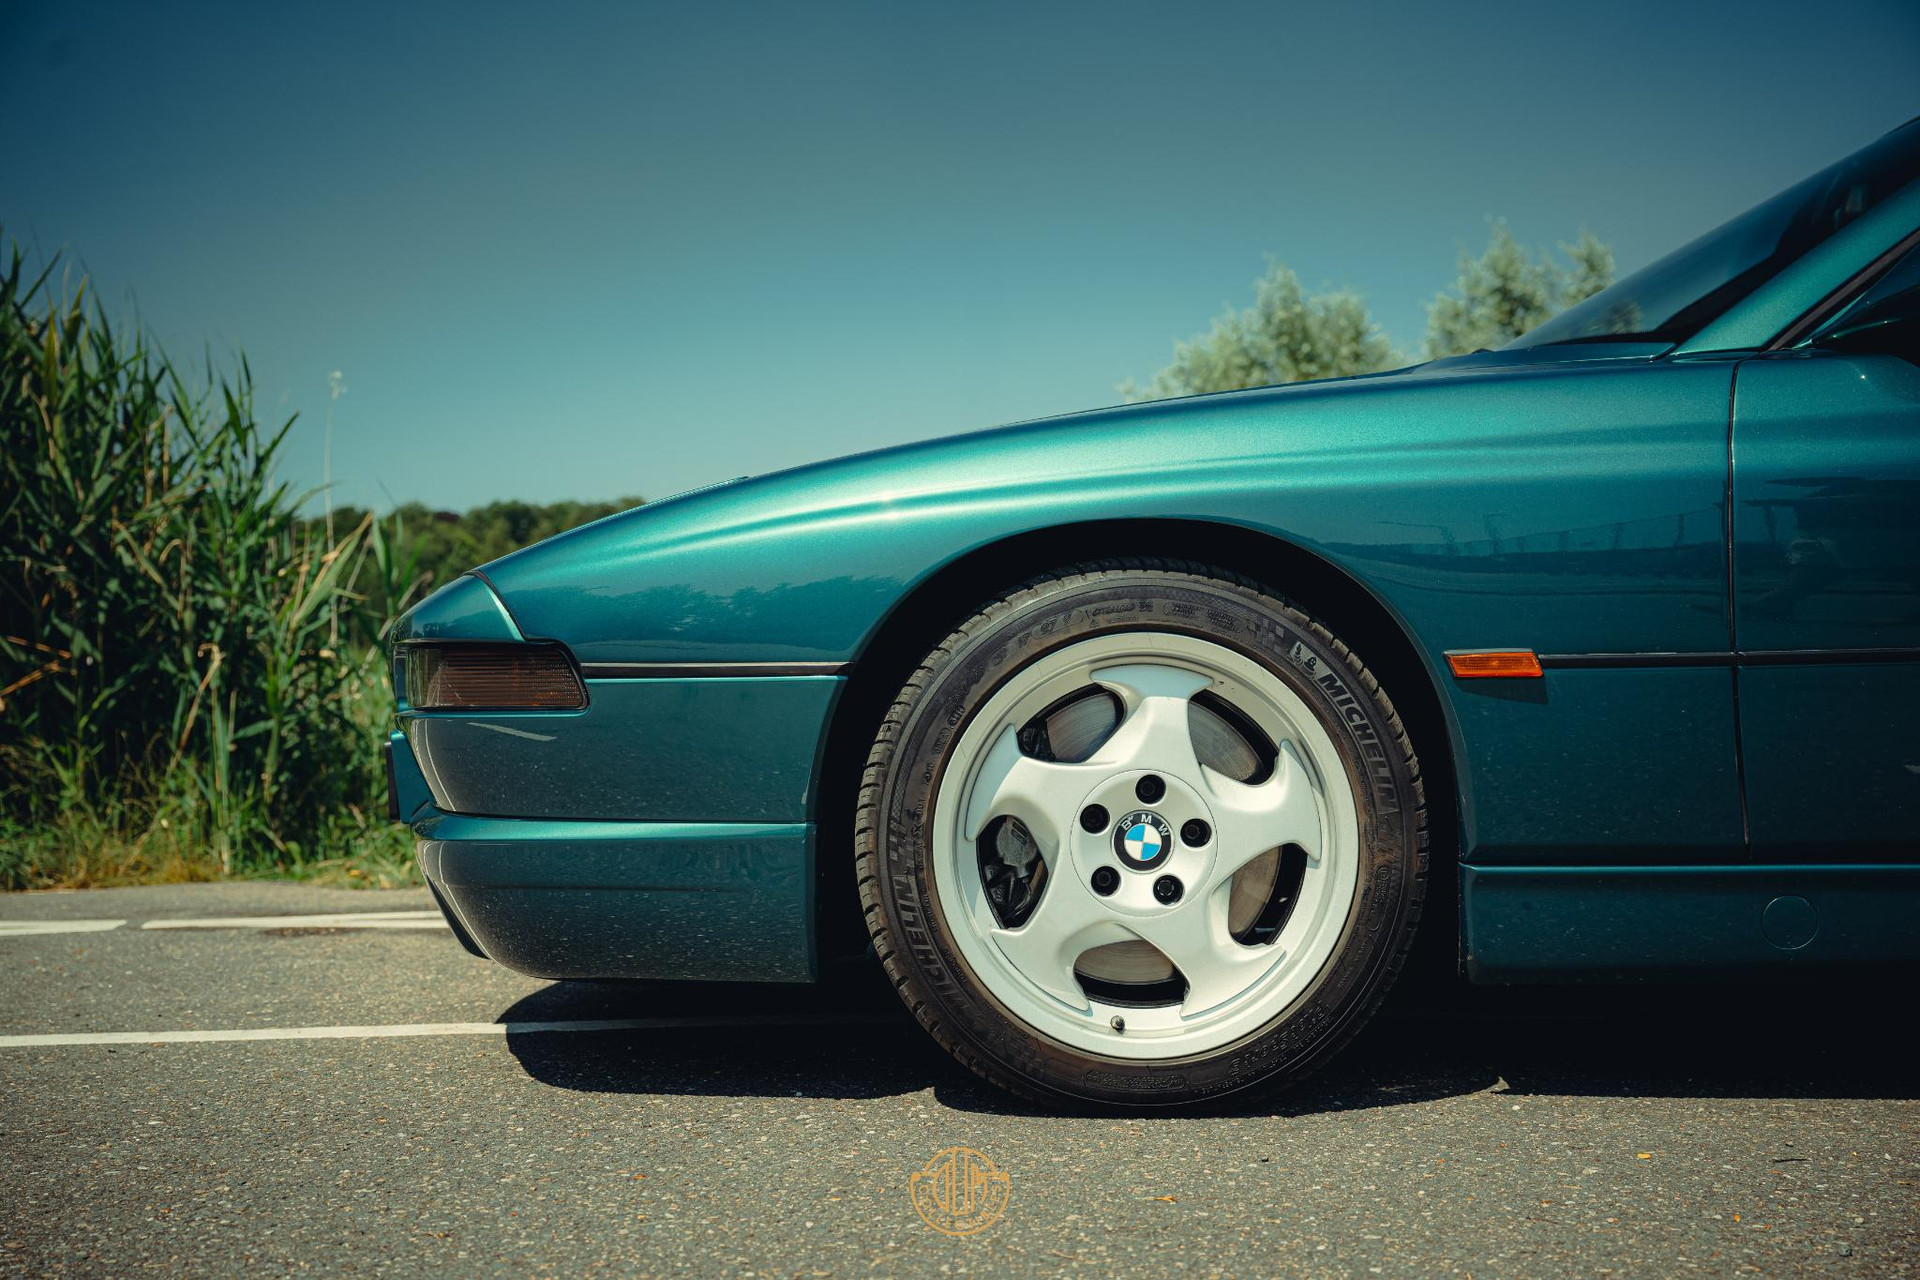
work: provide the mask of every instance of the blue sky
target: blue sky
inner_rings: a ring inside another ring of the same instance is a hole
[[[345,374],[332,440],[336,499],[365,504],[647,496],[865,448],[1114,402],[1120,380],[1148,377],[1226,304],[1245,304],[1269,254],[1291,263],[1308,283],[1357,287],[1403,350],[1418,345],[1426,304],[1497,216],[1541,247],[1592,228],[1628,271],[1920,111],[1920,7],[1910,3],[1509,5],[1029,4],[171,6],[0,1],[0,226],[40,253],[66,246],[116,308],[136,311],[174,353],[246,351],[264,417],[300,414],[282,469],[298,485],[319,484],[329,371]]]

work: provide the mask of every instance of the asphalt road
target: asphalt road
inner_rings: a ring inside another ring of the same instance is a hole
[[[897,1275],[1496,1276],[1729,1274],[1899,1276],[1920,1267],[1920,1073],[1912,1053],[1912,987],[1890,981],[1848,993],[1750,988],[1678,993],[1410,991],[1313,1082],[1222,1116],[1140,1119],[1049,1116],[1011,1101],[946,1062],[863,971],[816,990],[597,987],[526,980],[466,955],[441,927],[348,928],[329,921],[180,930],[142,927],[179,918],[421,911],[425,896],[239,884],[0,897],[0,1275],[310,1274],[885,1276]],[[970,1239],[936,1234],[910,1205],[908,1175],[955,1144],[979,1149],[1012,1179],[1005,1217]],[[93,932],[22,933],[23,922],[125,921]],[[290,1028],[309,1038],[237,1039],[228,1034]]]

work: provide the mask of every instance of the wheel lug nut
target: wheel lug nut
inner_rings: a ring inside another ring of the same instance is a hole
[[[1094,891],[1101,896],[1111,895],[1118,887],[1120,880],[1119,874],[1112,866],[1100,866],[1092,873],[1091,884]]]
[[[1098,804],[1092,804],[1084,808],[1080,816],[1080,824],[1087,832],[1097,834],[1105,830],[1109,824],[1110,816],[1106,808]]]
[[[1156,775],[1148,774],[1139,779],[1135,789],[1137,797],[1143,804],[1154,804],[1163,797],[1166,789],[1163,779]]]
[[[1170,875],[1165,875],[1158,878],[1153,884],[1153,894],[1156,900],[1165,905],[1171,905],[1179,900],[1183,892],[1183,887],[1179,879]]]
[[[1211,839],[1211,830],[1207,823],[1199,819],[1193,819],[1184,823],[1181,829],[1181,839],[1187,845],[1197,847],[1205,845]]]

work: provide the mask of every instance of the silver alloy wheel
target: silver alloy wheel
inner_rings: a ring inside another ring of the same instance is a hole
[[[1263,1028],[1305,992],[1333,954],[1353,908],[1358,877],[1359,817],[1348,776],[1329,734],[1297,694],[1258,662],[1212,641],[1174,633],[1128,632],[1087,639],[1055,650],[1014,674],[967,723],[938,788],[932,821],[932,882],[936,907],[978,980],[1016,1019],[1058,1042],[1110,1057],[1161,1060],[1214,1050]],[[976,841],[995,818],[1017,818],[1031,834],[1048,869],[1038,903],[1017,927],[1003,927],[981,882]],[[1089,951],[1118,942],[1151,943],[1185,979],[1184,999],[1160,1005],[1109,1004],[1090,996],[1075,975],[1076,960]],[[1305,852],[1305,867],[1292,907],[1277,935],[1262,943],[1237,942],[1228,924],[1234,874],[1263,854],[1288,844]],[[1075,764],[1041,760],[1022,752],[1019,730],[1049,707],[1089,685],[1106,689],[1122,703],[1118,725],[1088,758]],[[1190,729],[1190,699],[1206,690],[1258,727],[1279,750],[1270,776],[1250,786],[1201,765]],[[1130,843],[1110,824],[1089,831],[1079,816],[1095,804],[1115,820],[1144,809],[1156,817]],[[1149,773],[1164,781],[1164,796],[1144,804],[1135,789]],[[1119,872],[1118,887],[1103,895],[1091,883],[1102,866]],[[1183,889],[1171,904],[1155,894],[1155,883],[1170,875]],[[1206,823],[1209,839],[1191,845],[1180,834],[1193,819]]]

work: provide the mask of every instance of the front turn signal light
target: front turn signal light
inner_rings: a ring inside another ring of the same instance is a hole
[[[1447,651],[1446,657],[1453,675],[1459,678],[1538,678],[1544,674],[1537,655],[1529,650],[1492,650],[1488,651]]]
[[[408,646],[404,651],[404,692],[407,704],[416,710],[577,710],[587,706],[584,686],[566,651],[554,644],[511,644],[451,643]]]

